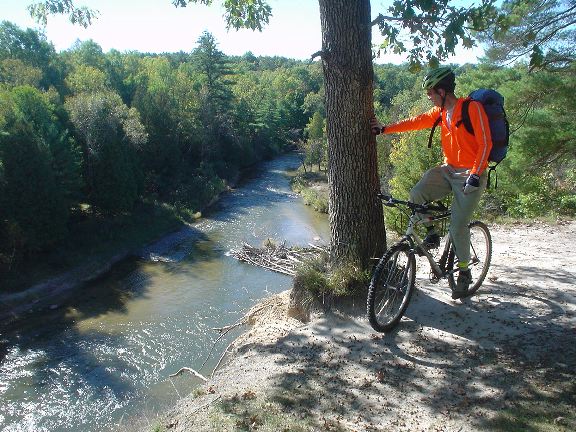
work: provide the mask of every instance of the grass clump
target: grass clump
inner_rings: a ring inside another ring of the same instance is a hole
[[[311,207],[316,211],[323,213],[328,213],[328,183],[326,173],[315,171],[311,171],[307,172],[299,172],[291,181],[291,186],[294,191],[301,195],[305,204]]]
[[[318,430],[318,426],[315,422],[313,417],[302,411],[288,411],[280,404],[271,401],[263,395],[258,395],[252,391],[230,397],[219,402],[212,407],[208,416],[210,430],[222,432],[229,431],[249,431],[270,432],[305,432]]]
[[[315,259],[307,262],[297,269],[294,285],[300,289],[308,292],[313,296],[317,298],[327,295],[331,295],[335,297],[354,297],[360,295],[364,295],[370,280],[370,272],[360,267],[356,262],[352,261],[343,262],[336,265],[331,265],[327,253]]]
[[[320,257],[315,259],[307,261],[297,269],[295,278],[294,285],[301,287],[312,294],[316,297],[330,293],[331,289],[327,272],[327,261],[325,257]]]

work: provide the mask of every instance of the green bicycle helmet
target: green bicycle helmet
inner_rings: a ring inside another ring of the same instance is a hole
[[[422,88],[428,90],[428,89],[437,88],[435,89],[441,88],[448,91],[453,92],[455,87],[455,77],[454,73],[450,67],[440,67],[430,70],[426,76],[425,76],[422,84]]]

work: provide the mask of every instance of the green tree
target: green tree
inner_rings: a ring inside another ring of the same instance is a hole
[[[485,27],[495,12],[492,0],[485,0],[477,7],[455,7],[447,0],[415,0],[407,2],[394,2],[386,15],[381,15],[371,23],[370,1],[319,0],[323,41],[321,50],[318,54],[322,60],[326,93],[327,128],[329,147],[329,163],[331,243],[331,256],[334,261],[355,260],[365,267],[369,266],[370,258],[385,249],[385,233],[381,206],[374,196],[378,188],[377,159],[374,142],[367,126],[373,114],[373,70],[371,60],[371,25],[377,25],[387,37],[384,48],[399,52],[410,50],[409,59],[415,68],[422,60],[434,64],[453,53],[459,43],[469,46],[474,45],[471,32]],[[259,29],[268,22],[271,10],[266,0],[243,0],[224,3],[228,25],[235,28],[244,27]],[[185,6],[189,0],[173,0],[174,5]],[[212,0],[191,0],[192,3],[212,4]],[[407,47],[402,41],[403,36],[410,39],[413,46]]]
[[[576,41],[576,2],[572,0],[507,0],[502,3],[499,16],[482,36],[482,40],[488,44],[487,57],[492,61],[502,64],[509,64],[518,59],[529,60],[531,69],[542,68],[549,69],[569,67],[574,61],[576,57],[575,45]]]
[[[315,112],[305,129],[306,142],[304,147],[305,149],[305,162],[311,165],[315,164],[318,166],[318,170],[321,171],[321,165],[326,162],[327,154],[327,149],[325,131],[325,121],[320,113],[321,112]]]
[[[110,70],[109,75],[109,79],[112,86],[121,97],[126,105],[131,106],[134,95],[136,91],[138,82],[137,77],[141,65],[141,61],[144,55],[134,52],[121,53],[115,49],[111,49],[106,55]]]
[[[213,35],[206,31],[204,31],[197,41],[197,46],[193,51],[191,57],[192,64],[199,73],[202,78],[202,82],[207,88],[210,97],[216,100],[223,101],[229,100],[231,96],[229,88],[231,81],[228,79],[232,72],[229,66],[225,54],[218,49],[217,42]]]
[[[131,210],[139,195],[142,185],[142,173],[136,150],[145,143],[148,136],[140,120],[137,110],[124,105],[119,95],[111,92],[96,92],[94,93],[81,93],[68,99],[65,104],[76,134],[82,146],[84,158],[84,175],[89,202],[105,213],[116,213]]]
[[[51,165],[51,158],[46,145],[35,134],[30,125],[23,122],[17,122],[12,125],[10,134],[0,137],[0,152],[3,166],[4,200],[8,222],[11,226],[11,234],[10,245],[20,253],[42,250],[51,245],[63,237],[66,231],[67,211],[63,198],[57,187],[56,181]]]
[[[28,85],[34,87],[39,87],[42,77],[42,71],[38,68],[26,64],[18,59],[7,58],[7,59],[0,60],[0,83],[12,87],[17,86]]]
[[[225,18],[228,28],[240,29],[241,28],[248,28],[254,30],[262,30],[263,26],[267,24],[271,15],[271,8],[265,0],[249,0],[247,1],[226,1],[225,6],[226,10],[225,14]],[[198,3],[208,5],[212,4],[214,0],[172,0],[173,4],[178,7],[184,7],[189,3]]]
[[[32,17],[45,26],[47,23],[48,16],[54,14],[66,14],[71,22],[86,27],[90,25],[94,19],[98,16],[98,12],[83,6],[79,7],[75,6],[73,1],[69,0],[46,0],[34,3],[33,3],[27,7]]]
[[[11,92],[11,98],[15,115],[23,121],[31,125],[32,132],[38,137],[39,142],[45,143],[49,152],[53,172],[58,188],[68,207],[76,202],[79,196],[82,183],[80,171],[81,155],[76,143],[65,128],[59,121],[57,117],[57,108],[49,100],[49,95],[27,86],[13,88]]]
[[[65,78],[65,83],[71,93],[75,94],[110,90],[110,84],[105,73],[98,69],[91,66],[80,65]]]
[[[142,60],[139,70],[135,78],[136,84],[132,105],[140,113],[143,124],[149,134],[149,138],[142,148],[142,158],[143,166],[146,177],[146,192],[166,196],[175,186],[174,173],[178,172],[182,159],[181,148],[182,140],[188,139],[185,145],[187,158],[197,158],[196,166],[200,165],[198,145],[193,139],[199,127],[196,120],[190,118],[196,116],[197,108],[192,97],[193,83],[185,78],[190,75],[185,70],[181,70],[180,86],[173,67],[166,57],[148,57]]]
[[[511,149],[505,165],[506,170],[502,174],[505,204],[510,214],[526,217],[545,214],[550,212],[572,214],[576,209],[576,202],[574,198],[576,191],[576,128],[573,117],[570,113],[576,108],[573,93],[576,89],[576,74],[573,66],[567,73],[551,73],[525,74],[521,80],[510,81],[503,86],[503,90],[508,96],[507,101],[516,108],[512,122],[514,132],[511,138]]]
[[[221,156],[228,153],[229,147],[233,147],[235,143],[232,133],[232,102],[233,96],[230,78],[231,72],[225,55],[218,49],[216,40],[210,33],[204,32],[197,41],[198,45],[192,52],[192,65],[196,70],[200,79],[200,86],[198,94],[200,101],[200,109],[199,114],[202,127],[202,160],[213,163],[222,160]],[[222,166],[220,172],[225,173],[228,167]]]
[[[61,66],[54,48],[52,44],[47,41],[44,35],[32,29],[22,30],[14,24],[4,20],[0,25],[0,61],[5,62],[10,59],[12,63],[4,63],[5,68],[11,66],[14,68],[17,64],[24,65],[41,71],[41,77],[37,84],[41,88],[47,90],[51,85],[60,88],[62,80],[62,73]],[[24,83],[21,79],[18,84],[32,84],[31,81]],[[11,75],[14,79],[17,76]]]
[[[78,182],[78,159],[74,158],[73,142],[68,139],[67,135],[57,129],[53,109],[46,96],[34,88],[24,86],[0,93],[0,122],[3,132],[0,136],[0,153],[2,200],[4,218],[1,223],[7,235],[9,246],[21,254],[28,251],[41,250],[49,246],[61,238],[66,231],[69,204],[72,196],[77,192]]]

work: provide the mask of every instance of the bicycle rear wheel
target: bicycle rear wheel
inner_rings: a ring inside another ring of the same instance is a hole
[[[367,305],[367,312],[370,324],[377,331],[382,332],[390,330],[396,326],[401,319],[408,305],[414,289],[416,269],[416,263],[413,251],[407,243],[398,243],[390,248],[378,263],[372,276],[368,292]]]
[[[474,221],[469,224],[470,232],[470,249],[471,257],[469,265],[472,275],[472,282],[468,289],[468,293],[466,297],[473,295],[479,288],[482,284],[488,272],[491,260],[492,252],[492,239],[488,227],[482,222],[478,221]],[[448,259],[447,268],[451,269],[456,267],[458,261],[453,247],[451,247]],[[451,289],[454,290],[456,286],[457,271],[448,276],[448,281]]]

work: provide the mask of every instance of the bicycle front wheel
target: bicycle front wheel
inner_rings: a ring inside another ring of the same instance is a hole
[[[372,276],[368,292],[367,305],[367,312],[370,324],[376,331],[383,332],[390,330],[399,323],[408,305],[414,289],[416,269],[416,263],[413,251],[407,243],[398,243],[390,248],[378,263]]]
[[[477,291],[484,281],[489,269],[492,253],[492,239],[488,227],[482,222],[478,221],[474,221],[469,224],[470,232],[470,249],[471,257],[469,265],[472,275],[472,282],[468,289],[467,297],[472,295]],[[448,268],[455,268],[457,264],[454,248],[451,247],[448,259]],[[456,278],[457,272],[448,275],[448,281],[451,289],[454,290],[456,286]]]

